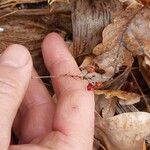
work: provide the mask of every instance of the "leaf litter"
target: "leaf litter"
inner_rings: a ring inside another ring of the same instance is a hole
[[[38,78],[51,78],[45,70],[41,59],[40,46],[42,40],[47,33],[53,31],[60,33],[65,40],[71,52],[76,58],[87,55],[81,62],[80,68],[82,73],[75,79],[80,79],[88,80],[88,90],[94,90],[96,107],[95,134],[94,150],[104,149],[115,150],[124,150],[128,149],[137,150],[146,149],[146,142],[150,133],[149,124],[150,124],[149,105],[148,97],[150,96],[146,87],[141,86],[140,81],[136,78],[135,74],[142,74],[145,81],[149,86],[150,49],[150,15],[149,0],[109,0],[103,1],[93,0],[93,3],[89,0],[48,0],[49,6],[45,7],[46,0],[8,0],[6,1],[2,0],[0,4],[1,25],[0,28],[4,31],[0,33],[1,44],[0,49],[1,53],[7,45],[18,42],[28,47],[33,57],[35,66],[41,74],[46,74]],[[141,112],[135,107],[139,104],[143,104],[143,99],[147,109]],[[130,92],[129,88],[129,84],[125,91],[124,88],[127,80],[131,85],[133,82],[136,88],[133,85]],[[135,65],[137,69],[133,70],[136,56],[138,56],[139,66]],[[125,113],[121,110],[127,106],[132,111],[128,113]],[[73,75],[66,74],[61,76],[76,78]],[[30,38],[26,33],[32,33],[32,37]],[[32,2],[32,7],[29,8],[25,6],[31,5]],[[132,89],[138,89],[136,92]],[[117,114],[118,111],[123,114]],[[94,7],[96,11],[92,11]],[[118,107],[120,102],[121,107]],[[138,70],[140,67],[140,73]]]

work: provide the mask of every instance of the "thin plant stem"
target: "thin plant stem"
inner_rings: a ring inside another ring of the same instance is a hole
[[[148,110],[150,113],[150,107],[146,98],[145,97],[145,96],[142,90],[135,77],[132,71],[130,72],[132,77],[134,80],[142,96],[146,104]]]

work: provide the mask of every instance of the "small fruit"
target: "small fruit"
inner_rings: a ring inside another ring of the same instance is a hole
[[[94,91],[94,85],[90,83],[89,83],[87,87],[87,90],[90,91]]]

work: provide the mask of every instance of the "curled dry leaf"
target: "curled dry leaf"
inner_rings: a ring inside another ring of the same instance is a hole
[[[122,8],[118,0],[75,0],[71,0],[72,8],[72,16],[73,32],[74,52],[74,56],[78,57],[78,56],[87,54],[91,54],[92,50],[98,43],[102,41],[102,32],[104,28],[107,25],[111,22],[112,16],[117,12],[118,14],[121,8],[122,10]]]
[[[144,150],[145,146],[145,139],[150,133],[150,115],[149,113],[141,112],[137,112],[135,113],[126,113],[113,117],[106,119],[102,119],[100,116],[96,115],[95,130],[95,137],[101,141],[103,141],[108,150]]]
[[[114,97],[120,98],[119,99],[119,103],[122,105],[131,105],[136,103],[139,102],[141,97],[140,96],[140,95],[133,93],[128,92],[119,90],[96,90],[93,92],[97,95],[106,95],[104,96],[108,99],[112,98],[112,101]]]
[[[116,105],[118,100],[117,96],[115,99],[114,97],[112,98],[106,99],[105,95],[95,95],[95,99],[96,111],[101,114],[102,117],[105,118],[113,117],[116,112],[117,109],[119,109]],[[120,89],[126,80],[131,69],[129,68],[127,68],[124,72],[111,81],[110,81],[105,84],[104,85],[103,89],[111,89],[116,90]]]
[[[95,98],[96,110],[99,114],[100,113],[102,118],[109,118],[114,116],[116,112],[116,110],[117,98],[112,98],[106,99],[104,95],[95,95]]]
[[[145,7],[140,3],[134,1],[134,2],[129,5],[119,16],[114,19],[113,23],[112,23],[105,28],[103,32],[103,42],[100,44],[93,50],[94,54],[99,55],[95,58],[94,62],[99,66],[99,68],[106,70],[106,76],[107,78],[111,78],[115,75],[114,74],[118,72],[120,67],[123,66],[131,66],[133,62],[133,57],[131,56],[141,55],[145,55],[149,60],[150,56],[150,25],[149,27],[150,19],[150,9],[147,7]]]

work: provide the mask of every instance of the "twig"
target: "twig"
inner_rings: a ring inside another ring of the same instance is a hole
[[[142,90],[135,77],[132,71],[131,72],[130,71],[131,75],[133,78],[142,96],[145,101],[148,111],[150,112],[150,107],[146,98],[145,97],[145,96]]]
[[[17,12],[19,11],[17,10],[14,11],[9,13],[8,13],[4,15],[0,16],[0,19],[2,19],[8,16],[16,13]]]
[[[106,150],[106,148],[99,142],[98,141],[95,137],[94,139],[96,143],[97,145],[98,143],[98,147],[99,146],[104,150]]]
[[[69,77],[74,79],[78,78],[79,79],[84,79],[84,77],[80,75],[70,75],[68,72],[67,74],[55,76],[33,76],[32,79],[45,79],[56,78],[65,77]]]

